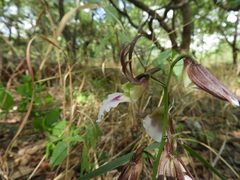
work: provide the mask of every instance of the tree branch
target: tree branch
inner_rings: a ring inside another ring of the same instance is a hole
[[[230,11],[239,11],[240,9],[240,2],[236,7],[232,7],[228,5],[225,5],[224,3],[217,0],[213,0],[214,4],[219,7],[225,10]]]
[[[157,20],[162,28],[168,33],[169,37],[170,40],[172,44],[172,48],[174,49],[178,49],[178,47],[176,39],[177,36],[175,31],[171,28],[168,25],[164,20],[165,20],[164,18],[159,15],[156,11],[149,8],[148,6],[141,2],[137,0],[127,0],[130,2],[134,4],[134,5],[140,9],[141,9],[149,14],[152,18]]]
[[[147,20],[142,24],[140,25],[139,26],[134,23],[130,17],[127,12],[125,3],[123,3],[124,5],[124,11],[123,11],[119,8],[118,7],[112,0],[109,0],[110,2],[118,12],[120,14],[127,18],[130,24],[136,29],[138,29],[139,34],[140,33],[148,39],[152,41],[153,41],[153,42],[156,46],[158,48],[163,51],[165,49],[158,43],[160,42],[158,42],[153,29],[152,26],[150,29],[149,24],[152,20],[149,21]],[[147,23],[147,21],[148,23],[148,25],[149,29],[151,33],[152,34],[148,34],[145,30],[144,32],[143,28]]]

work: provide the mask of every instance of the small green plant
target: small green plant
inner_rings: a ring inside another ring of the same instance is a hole
[[[55,167],[62,163],[66,158],[68,156],[69,152],[76,143],[82,143],[83,147],[81,157],[81,175],[85,172],[89,172],[90,169],[92,169],[92,165],[88,157],[89,149],[96,147],[97,141],[100,134],[100,130],[96,124],[90,123],[86,123],[85,126],[78,127],[74,124],[70,124],[69,120],[61,119],[61,109],[55,105],[55,100],[53,96],[44,92],[46,92],[44,84],[39,83],[35,83],[35,87],[33,88],[30,76],[22,76],[21,80],[21,84],[16,87],[16,92],[19,97],[20,94],[21,100],[17,103],[18,107],[15,111],[23,113],[27,112],[28,105],[32,97],[32,92],[34,95],[33,106],[30,113],[30,119],[32,123],[33,128],[37,130],[45,133],[49,140],[46,146],[46,158],[48,158],[50,162],[50,167]],[[14,99],[12,93],[5,88],[0,81],[0,103],[1,117],[8,114],[13,107],[14,103]],[[87,92],[84,92],[79,95],[73,93],[75,101],[82,104],[88,103],[89,95]]]
[[[3,86],[2,82],[0,82],[0,103],[1,101],[0,106],[0,110],[2,111],[0,117],[1,118],[6,115],[13,106],[13,103],[14,101],[11,93]]]

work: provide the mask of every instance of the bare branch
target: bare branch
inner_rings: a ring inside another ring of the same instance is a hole
[[[175,31],[170,27],[168,25],[164,20],[164,17],[161,17],[157,12],[156,14],[156,10],[153,10],[151,9],[146,5],[140,1],[136,0],[127,0],[132,3],[137,7],[148,13],[152,18],[157,20],[162,28],[167,32],[171,41],[172,45],[172,46],[174,49],[178,49],[178,47],[176,39],[177,36]]]
[[[219,7],[225,10],[230,11],[239,11],[240,9],[240,2],[236,7],[232,7],[228,5],[224,4],[224,3],[217,0],[213,0],[214,4]]]
[[[125,3],[123,1],[124,6],[123,11],[119,8],[118,7],[112,0],[109,0],[110,2],[118,12],[119,13],[128,19],[129,23],[136,29],[138,29],[138,32],[148,39],[152,41],[153,41],[153,42],[156,46],[158,48],[163,51],[165,49],[158,43],[160,42],[158,42],[153,29],[152,27],[150,28],[149,23],[153,22],[151,18],[149,22],[148,18],[144,23],[140,25],[136,25],[132,20],[130,16],[128,15]],[[148,34],[145,30],[144,32],[143,27],[148,23],[149,30],[150,30],[151,34]]]

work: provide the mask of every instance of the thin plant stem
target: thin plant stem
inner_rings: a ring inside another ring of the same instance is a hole
[[[163,150],[164,148],[166,137],[165,137],[168,121],[168,102],[169,99],[168,94],[168,90],[172,74],[173,70],[173,68],[176,64],[177,62],[186,57],[193,59],[193,57],[191,55],[187,54],[181,54],[172,62],[166,83],[166,85],[164,87],[164,101],[163,99],[164,105],[164,117],[163,121],[162,138],[158,151],[157,157],[154,163],[152,178],[154,180],[156,180],[157,173],[159,161]]]

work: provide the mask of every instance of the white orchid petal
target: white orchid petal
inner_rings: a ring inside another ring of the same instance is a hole
[[[190,176],[186,175],[184,175],[184,180],[193,180]]]
[[[149,116],[146,116],[143,120],[143,125],[146,130],[147,134],[156,141],[159,142],[162,140],[162,128],[163,124],[161,124],[161,123],[158,119],[152,118],[148,115]]]
[[[103,102],[100,108],[97,121],[95,122],[101,122],[102,118],[102,116],[103,116],[105,112],[109,112],[111,108],[116,107],[117,107],[119,103],[126,102],[130,102],[130,98],[129,98],[122,93],[114,93],[107,96],[109,97],[105,100]]]
[[[230,101],[232,105],[237,106],[237,107],[240,106],[240,101],[239,100],[235,98],[235,99],[231,97],[230,96]]]

